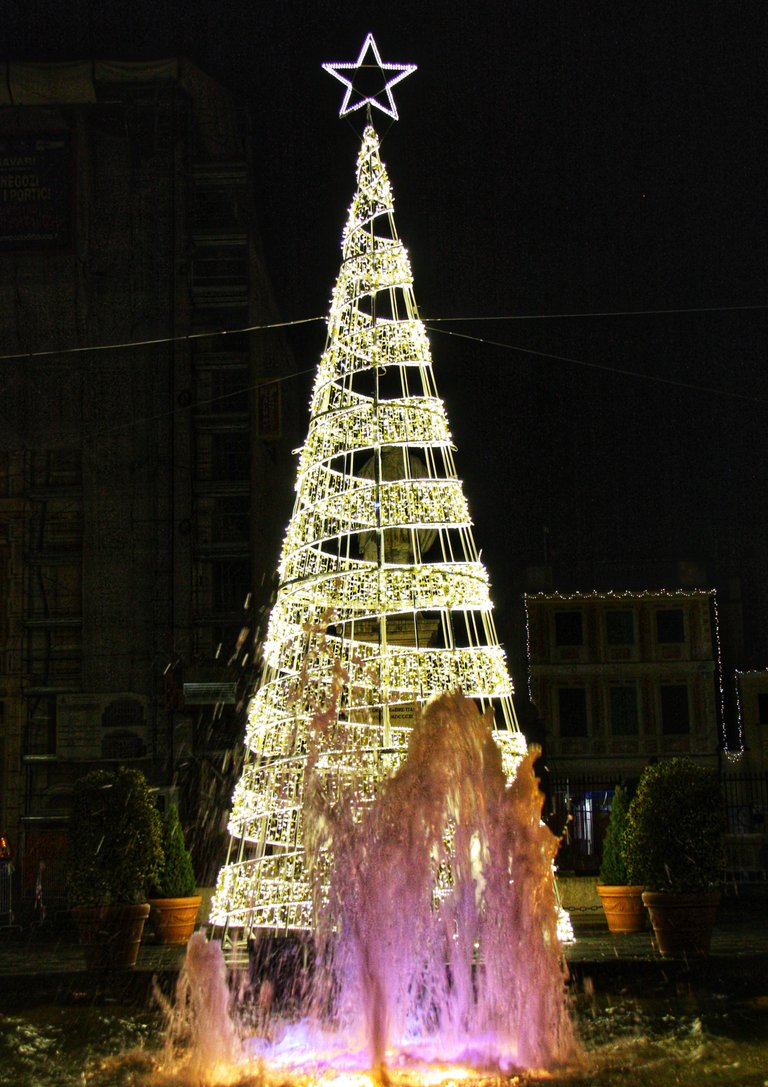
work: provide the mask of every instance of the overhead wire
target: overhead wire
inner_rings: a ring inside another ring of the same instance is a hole
[[[315,322],[325,321],[326,317],[309,317],[287,321],[277,322],[232,329],[211,330],[164,337],[158,337],[139,340],[115,342],[107,344],[19,352],[0,355],[0,361],[36,358],[136,348],[140,347],[164,345],[222,336],[233,335],[284,328]]]
[[[288,328],[311,323],[326,322],[327,317],[323,315],[237,328],[201,331],[173,336],[148,338],[137,340],[40,350],[30,350],[0,354],[0,361],[27,359],[155,346],[263,331]],[[583,312],[482,316],[436,317],[422,318],[429,325],[452,322],[492,322],[614,317],[627,316],[668,315],[694,313],[709,313],[768,310],[768,303],[725,306]]]
[[[673,308],[659,309],[464,317],[437,317],[423,318],[424,326],[432,332],[516,353],[525,354],[649,382],[752,402],[765,403],[766,398],[727,389],[687,382],[672,378],[642,373],[624,368],[534,349],[437,327],[441,324],[459,322],[496,322],[713,313],[768,310],[768,304],[747,304],[732,306]],[[171,336],[93,345],[19,352],[0,355],[0,361],[25,360],[59,356],[131,349],[288,328],[327,321],[324,315],[229,329],[211,330]],[[314,372],[314,366],[275,377],[265,378],[236,390],[196,402],[198,407],[245,393],[264,386],[283,383]],[[189,404],[120,423],[110,422],[103,430],[111,432],[158,420],[189,409]],[[97,437],[99,430],[86,432],[85,438]]]
[[[535,314],[517,314],[497,316],[490,316],[429,318],[430,323],[440,323],[464,321],[485,322],[587,318],[686,314],[701,313],[713,313],[739,311],[764,310],[768,309],[768,304],[743,304],[727,306],[670,308],[585,312],[579,311],[559,313]]]
[[[657,375],[645,374],[620,367],[597,363],[571,357],[519,346],[440,328],[432,326],[431,320],[423,322],[429,331],[447,336],[471,341],[501,349],[567,363],[582,367],[632,378],[643,381],[675,387],[756,403],[768,403],[768,397],[762,397],[713,386],[708,386]]]

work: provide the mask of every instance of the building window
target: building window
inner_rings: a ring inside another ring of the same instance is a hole
[[[252,587],[250,565],[247,561],[233,560],[212,563],[212,598],[213,608],[216,613],[242,612],[246,598]]]
[[[82,568],[80,563],[66,562],[60,556],[50,562],[37,564],[32,567],[32,575],[29,580],[28,603],[28,619],[63,618],[76,618],[82,615]]]
[[[56,754],[56,696],[51,696],[31,697],[28,709],[24,751],[25,755],[33,755]]]
[[[763,724],[768,724],[768,692],[760,692],[757,694],[758,712],[758,723]]]
[[[579,646],[583,644],[582,612],[575,610],[555,612],[555,642],[557,646]]]
[[[656,627],[657,643],[662,644],[679,644],[685,642],[685,632],[684,615],[682,609],[664,609],[656,612]]]
[[[690,720],[688,688],[685,684],[668,684],[660,687],[661,720],[662,734],[686,734],[690,732]]]
[[[211,537],[213,543],[248,543],[250,528],[250,506],[248,500],[242,496],[219,496],[215,501],[212,512],[211,525]]]
[[[30,467],[30,479],[32,487],[45,489],[63,487],[79,487],[82,483],[82,455],[80,450],[56,449],[58,450],[39,450],[32,453]]]
[[[32,629],[27,636],[27,667],[33,686],[56,686],[60,684],[67,688],[76,687],[82,677],[82,637],[79,627],[55,628],[47,629]]]
[[[212,478],[217,481],[248,480],[250,476],[251,458],[250,438],[247,431],[226,431],[213,433],[211,439],[211,452]]]
[[[606,641],[609,646],[626,646],[635,644],[635,629],[634,612],[629,609],[612,609],[605,612],[606,636]]]
[[[611,733],[615,736],[637,736],[639,729],[638,698],[636,685],[631,684],[617,685],[609,687],[609,709]]]
[[[193,288],[200,289],[233,286],[238,286],[248,279],[248,269],[247,250],[244,243],[232,245],[221,244],[199,245],[194,249],[192,270]]]
[[[585,688],[571,687],[561,687],[558,691],[558,701],[560,734],[561,738],[579,738],[588,736],[586,693]]]
[[[212,368],[208,375],[207,390],[200,390],[197,407],[204,412],[224,414],[239,413],[247,413],[249,409],[250,392],[247,368],[243,366]]]

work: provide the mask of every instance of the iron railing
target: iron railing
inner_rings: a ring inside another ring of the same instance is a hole
[[[616,785],[615,777],[582,774],[565,776],[553,775],[541,782],[546,795],[543,817],[554,832],[562,837],[557,863],[560,870],[588,874],[597,874],[614,790]],[[768,849],[768,773],[750,773],[722,770],[720,774],[726,817],[726,872],[746,874],[748,878],[766,879],[766,853]],[[631,797],[637,784],[637,779],[621,782]]]

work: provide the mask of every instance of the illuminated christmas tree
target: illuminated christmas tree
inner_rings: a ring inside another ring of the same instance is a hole
[[[260,928],[283,930],[312,928],[312,896],[303,853],[303,783],[316,720],[321,716],[330,745],[313,756],[333,791],[348,790],[355,803],[364,804],[403,758],[416,709],[433,696],[456,688],[494,712],[495,735],[509,774],[527,747],[515,719],[510,678],[494,626],[487,574],[478,556],[443,403],[437,394],[428,339],[417,310],[408,255],[396,232],[391,188],[370,116],[371,104],[396,117],[390,87],[413,67],[382,64],[370,35],[356,64],[326,66],[349,87],[342,112],[368,105],[369,117],[357,163],[357,185],[342,238],[342,262],[332,297],[326,346],[315,376],[307,437],[299,456],[294,510],[286,531],[279,567],[279,585],[264,644],[262,678],[248,709],[245,765],[232,799],[229,858],[220,873],[210,923],[224,931],[225,943]],[[358,70],[371,50],[382,73],[388,107],[376,95],[348,105],[353,84],[338,69]]]

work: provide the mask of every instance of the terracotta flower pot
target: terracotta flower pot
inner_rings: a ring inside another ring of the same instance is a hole
[[[186,943],[194,932],[202,896],[162,899],[151,899],[149,904],[151,909],[150,920],[159,943],[180,945]]]
[[[643,885],[608,885],[598,884],[597,888],[610,933],[636,933],[644,930],[647,922],[647,913],[642,897]]]
[[[148,903],[94,907],[75,907],[71,912],[78,927],[80,943],[83,949],[87,968],[96,970],[130,968],[135,966],[145,923],[150,911]]]
[[[663,956],[672,958],[708,956],[720,895],[719,891],[690,894],[678,894],[645,891],[642,896],[649,912],[659,950]]]

